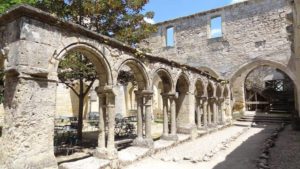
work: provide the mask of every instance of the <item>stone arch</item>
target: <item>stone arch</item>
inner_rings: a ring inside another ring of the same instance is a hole
[[[233,100],[233,111],[242,113],[245,112],[246,108],[245,102],[245,98],[244,83],[246,78],[251,71],[261,66],[267,66],[275,68],[280,70],[283,72],[293,81],[296,91],[298,91],[297,86],[297,81],[295,76],[289,68],[285,65],[281,63],[275,61],[265,60],[257,60],[252,62],[241,66],[230,78],[231,87]],[[299,98],[297,92],[295,92],[296,99],[297,98]]]
[[[174,85],[171,74],[170,74],[168,70],[164,68],[158,68],[154,73],[153,79],[152,79],[153,99],[153,110],[154,118],[157,119],[162,119],[163,117],[163,106],[169,104],[167,100],[166,99],[165,100],[163,95],[166,94],[170,93],[174,91]]]
[[[190,90],[190,81],[188,75],[185,73],[183,72],[179,74],[175,81],[176,82],[175,89],[177,93],[179,91],[176,89],[182,90],[183,92],[183,90],[189,92]],[[182,86],[184,84],[186,86],[183,86],[185,88],[177,88],[178,86],[178,85]],[[180,83],[182,84],[178,84],[179,83]]]
[[[76,51],[83,53],[94,65],[97,72],[99,76],[99,84],[100,86],[111,85],[113,80],[112,74],[111,67],[107,59],[108,58],[105,58],[104,54],[95,47],[89,44],[85,43],[74,43],[69,45],[64,48],[53,57],[50,61],[52,63],[49,68],[51,73],[53,73],[51,75],[57,76],[57,72],[60,60],[62,60],[66,55],[66,54],[71,52]]]
[[[150,85],[149,83],[150,83],[149,77],[146,70],[146,66],[143,63],[136,59],[128,59],[124,61],[123,62],[119,67],[117,72],[119,73],[124,66],[128,66],[133,72],[136,82],[137,80],[138,89],[140,90],[144,90],[149,89]],[[115,84],[117,84],[117,76],[115,79]]]
[[[154,86],[157,81],[161,80],[163,83],[164,92],[170,92],[174,90],[174,83],[171,75],[168,70],[167,70],[163,68],[160,68],[155,71],[154,76],[152,82],[152,86]]]
[[[198,69],[206,73],[207,73],[215,78],[219,79],[218,78],[220,77],[219,73],[211,68],[205,66],[202,66],[198,67]]]
[[[279,69],[289,76],[294,83],[296,83],[297,79],[296,77],[289,68],[285,65],[281,63],[275,61],[267,60],[257,60],[243,65],[239,67],[239,68],[230,78],[231,82],[235,81],[238,78],[247,72],[247,74],[256,68],[262,66],[268,66]]]

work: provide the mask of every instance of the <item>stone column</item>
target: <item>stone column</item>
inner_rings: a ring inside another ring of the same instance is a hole
[[[202,97],[202,101],[203,113],[203,127],[206,128],[208,127],[208,110],[207,112],[208,104],[207,97]]]
[[[151,110],[152,102],[152,96],[153,92],[144,90],[145,91],[140,91],[136,92],[136,94],[138,102],[138,110],[137,114],[138,122],[137,126],[138,130],[138,137],[133,141],[133,145],[141,147],[145,147],[152,148],[154,143],[151,134],[151,128],[152,114]],[[143,119],[142,114],[144,109],[145,111],[145,139],[143,136]],[[145,102],[143,105],[143,101]]]
[[[196,116],[197,120],[197,127],[199,130],[202,126],[201,122],[202,118],[201,120],[202,110],[202,102],[201,97],[197,96],[196,97],[196,106],[195,104],[196,108],[196,114],[197,118]]]
[[[232,114],[231,109],[232,109],[231,105],[231,101],[229,96],[228,98],[226,98],[224,102],[225,110],[225,115],[226,119],[225,120],[230,123],[231,123],[232,118]]]
[[[108,118],[108,132],[107,145],[107,149],[110,151],[114,151],[115,149],[115,138],[114,140],[115,134],[115,110],[115,96],[113,92],[112,91],[108,91],[106,94],[106,114]]]
[[[142,113],[143,107],[143,98],[141,92],[142,91],[136,91],[135,94],[136,94],[137,106],[137,139],[138,139],[142,140],[143,138],[143,117]]]
[[[168,95],[166,94],[161,94],[163,99],[163,135],[160,137],[163,139],[167,139],[169,134],[168,119]]]
[[[105,94],[101,92],[97,92],[99,100],[99,130],[98,141],[98,145],[97,149],[105,149],[106,146],[105,141],[105,117],[104,113],[105,113],[103,109],[105,108],[105,103],[102,102],[105,101]]]
[[[115,147],[115,92],[114,92],[112,87],[110,86],[106,86],[99,97],[99,130],[100,132],[98,138],[98,147],[94,153],[94,156],[99,158],[108,159],[112,160],[117,158],[117,151]],[[107,115],[107,121],[108,119],[107,126],[108,130],[106,148],[105,145],[105,119]],[[105,113],[103,110],[104,106],[106,108]],[[104,143],[103,141],[104,138]]]
[[[223,98],[219,98],[219,113],[221,117],[220,118],[220,124],[223,124],[221,125],[225,124],[225,115],[224,104],[224,100],[226,100],[222,97]]]
[[[177,132],[176,121],[176,94],[170,94],[169,97],[170,102],[171,116],[171,132],[169,136],[170,139],[176,141],[178,140]]]
[[[145,135],[146,139],[152,140],[151,131],[152,115],[151,111],[152,101],[153,92],[151,91],[143,91],[143,95],[145,102],[145,133],[146,133]]]
[[[218,120],[216,119],[218,119],[217,106],[217,102],[216,98],[212,97],[214,98],[211,98],[212,102],[211,100],[212,108],[213,120],[213,124],[216,125],[218,124]]]
[[[212,116],[212,100],[213,99],[209,98],[207,106],[208,114],[208,125],[210,126],[212,123],[211,114]]]

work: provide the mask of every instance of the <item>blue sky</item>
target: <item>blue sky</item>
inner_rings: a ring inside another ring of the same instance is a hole
[[[149,0],[149,2],[145,7],[145,11],[154,11],[155,13],[154,21],[155,23],[160,22],[167,20],[173,19],[178,17],[190,15],[196,13],[207,10],[220,7],[231,4],[231,3],[235,3],[243,1],[244,0]],[[153,22],[152,20],[148,20],[149,22]]]

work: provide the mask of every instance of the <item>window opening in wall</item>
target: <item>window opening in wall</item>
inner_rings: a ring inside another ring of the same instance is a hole
[[[166,46],[169,47],[173,47],[174,45],[174,27],[168,27],[166,31],[167,32],[166,37]]]
[[[210,30],[210,36],[211,38],[215,38],[222,37],[222,20],[221,16],[217,16],[212,18],[211,17]]]

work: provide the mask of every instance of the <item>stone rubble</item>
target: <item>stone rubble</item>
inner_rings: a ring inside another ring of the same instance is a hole
[[[280,132],[282,132],[284,129],[286,125],[285,123],[282,123],[282,125],[274,130],[269,138],[266,139],[261,149],[261,154],[257,160],[257,169],[270,169],[269,164],[270,153],[270,149],[276,146],[276,144],[275,144]]]

